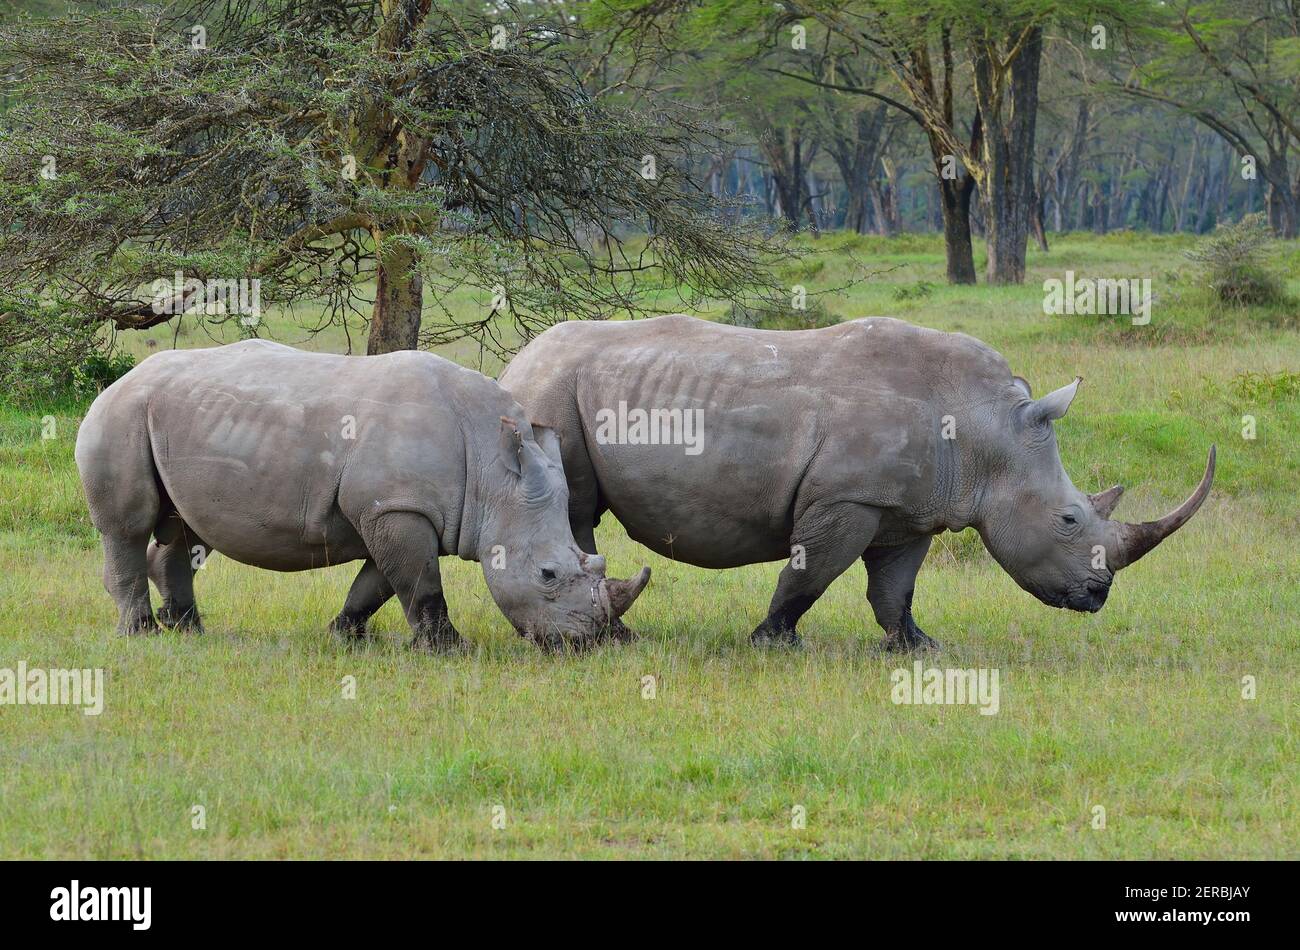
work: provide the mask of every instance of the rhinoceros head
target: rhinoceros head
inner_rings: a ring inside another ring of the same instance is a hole
[[[978,527],[988,551],[1019,585],[1048,605],[1095,613],[1105,603],[1115,573],[1139,559],[1189,520],[1208,495],[1215,469],[1215,448],[1211,446],[1206,470],[1198,487],[1181,506],[1157,521],[1136,524],[1109,520],[1124,490],[1120,484],[1092,496],[1081,492],[1071,482],[1060,461],[1051,422],[1065,415],[1081,379],[1034,401],[1024,380],[1015,380],[1024,397],[1012,405],[1009,447],[996,453],[1000,470],[992,476]]]
[[[613,620],[627,611],[650,579],[647,566],[632,581],[605,577],[605,558],[581,552],[573,537],[568,516],[568,491],[561,461],[559,441],[553,431],[503,416],[499,452],[500,465],[493,466],[493,489],[480,540],[485,543],[480,556],[487,584],[495,602],[521,635],[547,649],[588,646],[606,632]]]

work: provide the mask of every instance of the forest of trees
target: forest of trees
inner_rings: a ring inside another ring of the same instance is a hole
[[[0,250],[9,265],[0,278],[0,346],[66,339],[85,349],[98,327],[143,328],[166,318],[138,290],[182,268],[201,278],[256,277],[269,303],[324,299],[330,320],[357,314],[368,323],[372,353],[494,332],[493,313],[420,326],[428,289],[475,285],[499,297],[526,335],[563,317],[639,311],[664,281],[687,295],[716,297],[761,282],[762,263],[788,233],[845,229],[865,233],[941,232],[950,283],[1023,283],[1027,248],[1070,230],[1204,233],[1255,212],[1283,239],[1300,233],[1300,0],[378,0],[191,0],[118,8],[91,0],[0,5],[0,186]],[[976,273],[975,247],[985,248],[983,273]],[[624,238],[648,239],[629,255]],[[375,282],[373,301],[355,292]]]
[[[1021,280],[1025,231],[1045,249],[1052,231],[1132,229],[1204,233],[1251,212],[1264,212],[1278,236],[1297,235],[1300,186],[1300,4],[1290,0],[1069,3],[948,2],[944,0],[785,0],[775,3],[664,1],[623,6],[666,30],[680,96],[712,109],[736,128],[729,148],[696,159],[694,174],[718,194],[744,193],[793,229],[845,228],[879,234],[944,230],[950,246],[950,280],[973,282],[969,237],[990,241],[990,280]],[[999,264],[994,243],[1003,230],[1011,233],[1000,249],[1012,258]]]

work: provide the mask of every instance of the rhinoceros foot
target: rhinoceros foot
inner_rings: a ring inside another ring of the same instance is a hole
[[[203,630],[201,619],[196,606],[192,604],[184,607],[165,603],[157,612],[157,621],[165,627],[179,631],[201,634]]]
[[[761,648],[775,648],[796,649],[802,647],[803,643],[802,639],[793,628],[783,627],[765,620],[751,633],[750,640],[753,646]]]
[[[461,654],[467,654],[473,652],[473,644],[468,640],[458,635],[454,638],[443,638],[435,639],[425,638],[413,639],[408,647],[413,651],[430,654],[450,655]]]
[[[151,612],[147,611],[124,616],[120,619],[117,629],[118,634],[126,636],[143,636],[156,634],[160,632],[160,628]]]
[[[327,630],[345,643],[353,643],[368,640],[369,636],[366,619],[341,613],[329,623]]]
[[[444,616],[433,622],[421,624],[410,644],[412,650],[428,653],[450,654],[472,652],[472,644],[461,636],[448,618]]]
[[[908,617],[903,624],[895,628],[886,630],[886,635],[880,645],[883,650],[889,652],[910,652],[928,650],[939,650],[940,646],[938,642],[927,635]]]

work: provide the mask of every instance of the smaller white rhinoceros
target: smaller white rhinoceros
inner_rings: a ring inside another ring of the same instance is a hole
[[[487,585],[497,605],[522,635],[544,647],[585,646],[603,637],[646,585],[648,567],[632,582],[604,578],[604,558],[579,550],[568,522],[568,495],[555,434],[530,424],[521,408],[492,380],[434,355],[410,351],[370,357],[313,354],[263,340],[206,349],[162,352],[147,359],[96,398],[80,428],[75,454],[94,524],[103,537],[105,586],[119,608],[119,633],[156,631],[147,582],[152,579],[164,600],[156,618],[169,627],[201,629],[193,591],[193,573],[212,550],[247,564],[279,571],[299,571],[357,560],[366,561],[332,627],[344,635],[363,636],[368,618],[394,593],[400,599],[418,648],[445,649],[463,644],[449,617],[438,568],[441,555],[482,562]]]

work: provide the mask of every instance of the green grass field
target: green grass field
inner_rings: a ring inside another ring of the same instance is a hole
[[[1103,612],[1087,616],[1042,607],[998,569],[970,532],[937,538],[918,584],[914,609],[920,624],[945,647],[928,665],[998,669],[1001,711],[985,717],[973,706],[895,706],[889,673],[912,661],[878,653],[860,565],[843,575],[802,622],[802,652],[755,652],[746,635],[763,616],[780,564],[715,573],[661,560],[633,543],[608,519],[598,535],[614,574],[651,564],[654,581],[627,617],[644,639],[577,657],[542,655],[516,637],[490,600],[476,564],[443,562],[453,619],[479,649],[455,659],[407,653],[407,628],[394,602],[375,619],[373,644],[348,649],[324,632],[345,594],[353,568],[280,576],[213,556],[196,581],[207,634],[120,639],[71,454],[81,406],[0,409],[0,666],[105,668],[106,708],[95,718],[67,706],[0,706],[0,857],[476,857],[1239,858],[1300,856],[1300,516],[1300,333],[1296,307],[1224,312],[1212,305],[1183,258],[1189,239],[1131,235],[1063,237],[1048,254],[1033,252],[1026,286],[947,288],[937,239],[826,236],[785,277],[814,291],[880,272],[825,302],[840,317],[888,315],[981,337],[1043,392],[1083,375],[1079,399],[1056,428],[1067,470],[1085,492],[1120,481],[1130,487],[1117,515],[1136,522],[1163,514],[1195,486],[1210,442],[1219,444],[1219,477],[1202,513],[1158,551],[1121,575]],[[1081,274],[1152,277],[1156,295],[1150,326],[1132,327],[1125,317],[1045,317],[1041,282],[1069,268]],[[329,330],[310,345],[341,350],[342,333]],[[204,331],[182,327],[181,345],[208,345]],[[271,319],[284,342],[304,337]],[[1300,250],[1289,248],[1284,263],[1296,274]],[[154,347],[171,346],[171,330],[158,330]],[[44,417],[53,415],[54,438],[41,439]],[[126,342],[140,356],[151,348],[138,336]],[[1243,438],[1243,416],[1254,417],[1254,439]],[[655,676],[655,697],[643,697],[644,676]],[[1255,698],[1243,698],[1243,677],[1254,677]],[[472,346],[450,354],[476,366]]]

